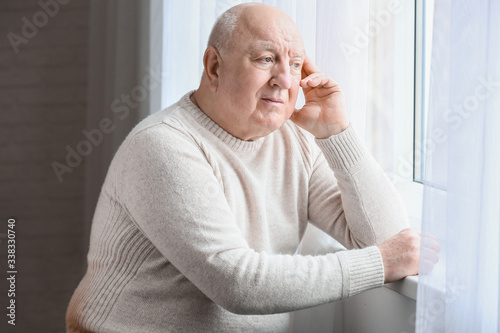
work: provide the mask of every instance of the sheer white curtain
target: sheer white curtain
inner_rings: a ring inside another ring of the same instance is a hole
[[[351,122],[366,142],[369,148],[387,172],[394,175],[394,150],[399,141],[394,138],[398,116],[395,88],[395,79],[398,75],[395,63],[403,64],[404,52],[398,52],[395,46],[406,36],[396,27],[405,21],[403,5],[398,1],[384,0],[371,1],[367,0],[339,1],[322,0],[266,0],[260,1],[283,9],[295,20],[302,34],[308,55],[314,59],[319,68],[339,82],[345,93]],[[161,108],[168,107],[188,91],[197,88],[203,71],[202,58],[212,25],[220,14],[234,5],[249,1],[229,0],[188,0],[184,1],[163,1],[163,5],[162,98]],[[349,328],[343,322],[342,303],[334,303],[300,311],[294,314],[293,332],[339,332]],[[309,226],[299,251],[304,254],[318,254],[340,250],[340,246],[316,228]],[[299,97],[298,108],[303,104],[303,99]]]
[[[423,231],[435,235],[441,243],[441,260],[430,274],[420,276],[417,306],[417,332],[500,332],[499,316],[500,216],[500,27],[500,2],[493,0],[436,0],[434,19],[434,30],[431,72],[429,112],[427,126],[425,174],[425,193],[423,215]],[[425,263],[425,240],[421,256]]]

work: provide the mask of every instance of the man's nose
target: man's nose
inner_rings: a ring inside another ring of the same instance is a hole
[[[270,81],[271,86],[278,86],[279,88],[288,90],[291,86],[291,78],[290,67],[287,63],[281,62],[276,64],[273,68],[272,73],[272,77]]]

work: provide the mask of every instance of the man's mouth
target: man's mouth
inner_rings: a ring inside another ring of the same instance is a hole
[[[283,104],[284,102],[280,99],[274,98],[268,97],[270,98],[262,98],[262,100],[268,103],[279,104]]]

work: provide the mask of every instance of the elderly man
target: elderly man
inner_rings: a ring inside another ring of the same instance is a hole
[[[184,96],[178,103],[145,119],[131,132],[114,157],[102,190],[93,222],[87,272],[74,294],[67,312],[68,331],[74,332],[286,332],[289,325],[289,312],[345,298],[418,272],[420,234],[407,228],[405,211],[392,185],[357,137],[346,116],[345,99],[336,82],[321,72],[306,55],[299,31],[291,19],[281,10],[263,4],[244,4],[232,8],[223,14],[215,24],[203,59],[204,71],[199,89]],[[351,249],[320,256],[303,256],[295,254],[309,221]],[[294,108],[298,93],[302,87],[307,104],[299,111]]]

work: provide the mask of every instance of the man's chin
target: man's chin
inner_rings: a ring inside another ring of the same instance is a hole
[[[283,125],[290,117],[286,115],[282,115],[277,119],[273,119],[273,121],[268,123],[266,127],[269,131],[269,134],[281,128]]]

